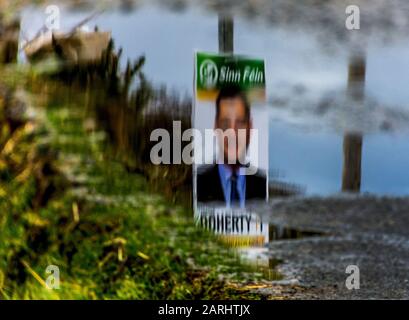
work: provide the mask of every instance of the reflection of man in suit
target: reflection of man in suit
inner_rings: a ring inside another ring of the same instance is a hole
[[[228,87],[221,90],[216,100],[216,113],[214,126],[219,146],[221,161],[213,165],[199,167],[197,177],[197,199],[199,202],[212,201],[224,201],[227,207],[238,205],[243,208],[247,199],[266,199],[266,176],[259,171],[252,175],[245,175],[246,169],[243,165],[250,139],[250,131],[252,128],[252,123],[250,113],[250,106],[245,93],[236,87]],[[227,137],[229,135],[223,135],[219,132],[233,132],[234,134],[236,143],[232,143]],[[240,138],[239,129],[245,129],[240,131],[245,133],[245,139]],[[235,159],[233,162],[228,159]]]

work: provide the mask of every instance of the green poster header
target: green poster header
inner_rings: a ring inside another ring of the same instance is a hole
[[[264,60],[260,59],[255,59],[244,56],[237,55],[215,54],[210,53],[196,52],[196,82],[195,80],[197,98],[201,100],[214,100],[218,92],[221,88],[234,85],[239,87],[246,92],[250,100],[265,101],[265,73]]]

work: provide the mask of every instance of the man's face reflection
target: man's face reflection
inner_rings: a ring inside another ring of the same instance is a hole
[[[219,103],[219,113],[215,123],[215,129],[219,129],[223,131],[223,135],[217,134],[219,148],[223,153],[224,159],[224,163],[227,164],[229,159],[234,159],[235,164],[244,163],[247,147],[249,143],[250,135],[251,123],[249,114],[246,111],[245,103],[241,96],[221,99]],[[230,142],[235,140],[235,144]],[[239,130],[242,132],[239,134]]]

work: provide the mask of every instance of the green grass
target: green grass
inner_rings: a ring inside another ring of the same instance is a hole
[[[84,124],[90,113],[80,104],[67,104],[54,97],[47,100],[44,111],[43,123],[37,132],[42,132],[41,139],[46,141],[54,157],[50,162],[55,170],[52,175],[43,177],[47,183],[55,185],[55,191],[45,206],[33,208],[32,201],[38,194],[38,178],[31,174],[22,182],[16,180],[17,172],[1,173],[5,178],[0,179],[0,251],[0,298],[7,299],[186,299],[261,298],[247,290],[238,290],[230,283],[243,283],[256,281],[264,277],[250,267],[241,264],[235,252],[218,241],[215,236],[197,228],[194,224],[191,212],[184,207],[172,205],[163,196],[149,192],[144,177],[128,173],[109,151],[109,147],[101,132],[86,130]],[[48,276],[45,272],[47,265],[57,265],[60,269],[61,285],[59,290],[47,290],[41,282]],[[40,138],[32,134],[19,152],[24,162],[31,150],[39,147]],[[73,181],[65,181],[64,176]],[[223,275],[231,279],[226,281]],[[48,134],[45,140],[44,133]]]

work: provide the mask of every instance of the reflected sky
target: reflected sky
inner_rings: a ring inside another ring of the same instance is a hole
[[[347,87],[349,53],[338,46],[323,46],[312,33],[274,27],[261,20],[254,19],[250,21],[243,18],[235,18],[234,48],[236,53],[262,57],[266,59],[267,92],[270,104],[270,176],[281,181],[297,184],[304,188],[306,193],[327,195],[339,192],[341,187],[342,169],[343,131],[317,125],[327,120],[312,112],[308,117],[304,115],[297,119],[297,113],[287,112],[295,104],[303,104],[303,97],[313,104],[329,94],[337,95]],[[182,12],[166,10],[158,6],[144,6],[126,14],[122,11],[106,12],[88,24],[91,29],[97,24],[101,30],[111,30],[117,48],[122,47],[124,51],[122,59],[135,59],[142,54],[146,55],[145,73],[148,79],[159,85],[164,84],[168,89],[191,95],[193,80],[193,50],[201,50],[214,52],[218,51],[217,14],[197,8],[190,8]],[[361,191],[382,194],[409,195],[409,173],[406,168],[409,158],[408,132],[400,129],[393,132],[375,130],[364,135],[362,154],[362,178]],[[387,46],[380,44],[370,44],[366,53],[366,78],[365,89],[366,95],[383,107],[409,112],[409,90],[405,87],[409,80],[409,41],[403,39]],[[29,39],[42,25],[44,14],[40,8],[28,8],[22,13],[22,30]],[[90,13],[84,12],[72,12],[62,11],[62,28],[67,30]],[[295,91],[302,92],[301,98],[291,104]],[[285,102],[280,106],[271,102],[278,98]],[[342,108],[341,104],[329,108]],[[280,108],[287,108],[284,113]],[[333,39],[328,39],[329,45]]]

